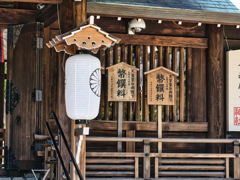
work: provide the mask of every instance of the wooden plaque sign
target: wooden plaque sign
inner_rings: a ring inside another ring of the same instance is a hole
[[[108,72],[108,101],[136,101],[137,99],[136,95],[137,89],[137,73],[138,69],[134,67],[123,62],[118,64],[117,64],[107,68]]]
[[[178,74],[168,69],[163,67],[160,67],[144,73],[147,75],[147,101],[148,105],[174,105],[175,99],[175,94],[174,90],[175,82],[175,76],[178,76]]]

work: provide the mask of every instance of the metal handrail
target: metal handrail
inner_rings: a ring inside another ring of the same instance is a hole
[[[84,180],[81,173],[79,168],[73,155],[67,141],[64,133],[58,120],[58,118],[57,118],[55,113],[53,112],[51,113],[53,118],[54,118],[57,125],[62,138],[63,138],[63,141],[71,158],[72,161],[77,173],[80,180]],[[63,161],[59,150],[53,135],[49,126],[48,122],[45,123],[49,133],[54,146],[56,150],[61,163],[65,174],[68,180],[71,180],[65,166]]]

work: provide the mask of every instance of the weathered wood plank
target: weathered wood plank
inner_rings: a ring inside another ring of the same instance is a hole
[[[143,75],[143,96],[142,109],[142,121],[148,121],[148,112],[147,97],[146,98],[147,94],[147,76],[145,75]],[[145,44],[143,47],[143,74],[147,71],[148,60],[148,56],[147,47]]]
[[[115,45],[113,48],[113,65],[117,64],[118,62],[118,45]],[[113,119],[117,119],[118,113],[118,102],[112,102],[113,104],[112,103],[113,107],[112,113],[113,115]]]
[[[112,164],[125,164],[132,163],[135,161],[132,159],[86,159],[86,163],[90,164],[91,163],[96,163],[103,164],[101,163]]]
[[[151,170],[150,165],[150,158],[149,156],[145,156],[143,159],[143,177],[146,179],[150,178],[150,174]],[[150,153],[150,141],[148,140],[144,140],[144,153],[145,155]]]
[[[132,58],[133,50],[133,45],[128,45],[127,59],[127,63],[130,65],[132,65],[133,61],[133,56]],[[132,111],[133,105],[132,107],[133,103],[134,102],[128,102],[127,105],[127,119],[128,121],[132,121],[133,120]]]
[[[207,97],[206,96],[207,102],[207,120],[209,124],[209,130],[207,136],[209,138],[224,138],[225,118],[225,113],[224,106],[225,108],[224,95],[225,88],[224,81],[224,69],[223,46],[223,27],[219,28],[212,25],[208,25],[207,28],[208,40],[209,38],[208,47],[209,45],[207,56],[206,69],[207,81],[206,79],[207,93],[206,91]],[[208,148],[209,152],[213,152],[214,153],[219,152],[219,153],[223,151],[223,147],[217,144],[209,145]]]
[[[225,175],[226,173],[225,177],[228,178],[229,178],[229,158],[226,158],[225,165],[226,169],[225,170]]]
[[[206,122],[206,110],[207,112],[206,103],[206,51],[203,49],[188,48],[187,51],[187,69],[186,73],[187,77],[186,84],[186,98],[187,96],[186,105],[187,109],[186,113],[186,117],[188,122]]]
[[[159,161],[157,157],[155,157],[154,160],[154,176],[157,180],[158,176],[158,172],[159,168],[158,169],[159,163]]]
[[[185,106],[184,107],[185,99],[185,92],[184,77],[184,49],[182,46],[180,49],[180,58],[179,69],[179,73],[180,89],[180,122],[184,122],[185,110],[184,112]]]
[[[240,165],[240,160],[239,156],[236,156],[234,159],[234,165],[233,169],[234,173],[234,178],[239,179],[240,177],[240,169],[239,171]],[[240,152],[239,149],[240,151],[239,145],[240,145],[239,141],[235,140],[233,144],[234,144],[234,149],[233,149],[235,154],[238,154]]]
[[[195,73],[192,66],[193,62],[192,61],[192,48],[187,48],[187,55],[186,66],[187,64],[186,69],[186,97],[187,107],[186,105],[187,110],[186,115],[187,122],[190,122],[191,120],[191,115],[195,113],[192,113],[192,105],[193,105],[191,100],[192,92],[192,83],[194,83],[192,80],[193,73],[193,71],[195,75]],[[197,104],[195,101],[194,104]],[[195,83],[197,84],[199,83],[197,82]],[[201,85],[203,85],[202,83]]]
[[[116,176],[114,177],[119,176],[123,176],[121,177],[130,176],[134,176],[134,172],[129,172],[123,171],[117,172],[119,171],[113,172],[115,171],[86,171],[86,176]]]
[[[208,47],[207,42],[208,42],[207,38],[200,38],[180,37],[163,36],[143,35],[134,35],[134,36],[126,34],[121,34],[113,33],[111,34],[121,39],[121,44],[143,45],[147,45],[152,46],[152,45],[157,46],[163,46],[182,47],[202,48],[206,48]]]
[[[7,25],[22,24],[34,22],[36,22],[36,19],[37,17],[40,13],[40,11],[36,10],[30,10],[16,9],[4,8],[0,8],[0,12],[1,16],[0,17],[0,24],[3,25]]]
[[[131,170],[129,171],[134,170],[134,165],[86,165],[86,170],[124,170],[126,171]]]
[[[204,170],[211,170],[220,171],[225,170],[225,166],[217,166],[201,165],[162,165],[158,167],[160,171],[173,170],[177,171],[181,170],[190,171],[199,170],[197,171]]]
[[[170,67],[169,59],[170,47],[168,46],[166,47],[165,48],[165,67],[169,69]],[[169,115],[170,111],[169,113],[169,105],[165,105],[164,108],[164,112],[165,110],[164,116],[165,122],[169,122],[169,117],[170,119]]]
[[[163,164],[209,164],[220,165],[224,165],[225,163],[225,161],[223,160],[207,160],[191,159],[160,159],[159,162],[161,162]]]
[[[126,152],[135,152],[135,142],[126,142]],[[135,137],[135,130],[127,130],[126,133],[126,137]]]
[[[146,155],[143,153],[127,153],[111,152],[100,152],[102,153],[94,152],[87,152],[86,155],[88,157],[143,157]]]
[[[181,172],[170,171],[172,172],[168,171],[161,171],[160,173],[159,171],[159,176],[223,176],[226,174],[223,172],[183,172],[179,171]]]
[[[172,50],[172,70],[175,72],[177,72],[177,48],[173,47]],[[173,108],[172,119],[173,122],[176,122],[177,120],[177,98],[175,98],[175,103],[172,108]],[[175,81],[174,92],[176,96],[177,88],[177,77],[173,77],[175,78]]]
[[[58,78],[57,76],[58,82],[57,80],[58,86],[58,100],[57,98],[58,106],[58,119],[64,133],[67,141],[70,147],[71,147],[71,125],[71,121],[67,115],[66,111],[65,102],[65,73],[63,68],[62,65],[69,56],[67,55],[65,55],[65,57],[63,52],[59,53],[58,54]],[[61,3],[59,7],[60,21],[59,19],[61,29],[59,30],[61,35],[62,32],[63,33],[67,32],[72,29],[75,23],[73,19],[73,4],[71,0],[64,0],[62,4]],[[68,152],[63,141],[63,139],[61,139],[60,144],[60,151],[65,165],[68,171],[69,171],[69,166],[66,166],[69,162],[70,157]],[[58,176],[60,180],[64,178],[61,177],[62,171],[63,173],[60,163],[58,165]],[[84,178],[84,173],[83,176]]]
[[[233,154],[216,154],[210,153],[206,154],[190,153],[162,153],[161,156],[162,157],[181,158],[179,157],[184,158],[223,158],[230,157],[228,158],[233,158],[236,156]],[[154,153],[152,153],[152,156],[154,156]]]
[[[155,46],[150,46],[150,68],[149,70],[155,69],[156,65],[155,67]],[[151,121],[155,121],[155,107],[154,105],[150,105],[149,107],[150,115],[149,120]]]
[[[139,158],[137,157],[133,158],[135,159],[134,164],[134,170],[135,178],[139,178]]]
[[[124,110],[123,107],[123,102],[118,102],[118,116],[117,127],[117,131],[118,137],[122,137],[122,131],[123,115]],[[117,145],[117,152],[122,152],[122,142],[118,142]]]
[[[187,132],[207,132],[208,130],[208,123],[202,122],[187,123],[183,122],[174,122],[176,123],[170,122],[164,122],[162,123],[163,127],[163,131],[175,131],[182,132],[180,131]],[[142,122],[130,121],[123,121],[123,130],[127,130],[146,131],[157,131],[157,122]],[[102,121],[95,120],[97,121],[90,121],[89,125],[87,126],[92,130],[117,130],[117,121],[108,121],[100,120]]]
[[[105,120],[109,120],[109,109],[108,94],[108,78],[107,73],[108,73],[105,69],[104,85],[104,118]],[[105,52],[105,68],[109,67],[110,65],[110,49],[108,48]]]
[[[137,100],[135,104],[135,121],[140,121],[140,113],[141,99],[140,84],[140,71],[137,71]],[[135,46],[135,64],[136,68],[140,69],[140,46],[136,45],[138,46]]]

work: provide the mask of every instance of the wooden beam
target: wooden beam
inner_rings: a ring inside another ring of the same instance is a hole
[[[47,27],[53,23],[58,19],[57,12],[57,5],[48,5],[47,7],[42,10],[41,14],[37,17],[37,21],[39,22],[43,22],[44,23],[44,27]]]
[[[208,42],[207,38],[197,38],[181,37],[163,36],[143,35],[135,35],[121,34],[113,33],[111,34],[121,39],[120,44],[124,44],[141,45],[167,46],[176,47],[183,47],[202,48],[207,48],[208,46]]]
[[[87,6],[87,12],[92,15],[106,15],[114,17],[136,18],[151,19],[156,19],[177,21],[180,20],[184,22],[189,21],[197,23],[199,22],[203,23],[216,24],[222,24],[235,25],[240,24],[240,13],[217,12],[211,11],[195,10],[175,8],[156,7],[152,6],[142,6],[122,4],[115,4],[99,3],[89,2]]]
[[[208,130],[208,123],[204,122],[184,123],[186,122],[180,123],[182,122],[163,122],[162,125],[163,131],[167,131],[184,132],[207,132]],[[122,124],[122,130],[127,130],[146,131],[157,131],[157,122],[146,122],[128,121],[123,121]],[[102,130],[106,131],[111,130],[116,131],[117,129],[117,121],[116,121],[95,120],[92,121],[91,120],[88,126],[91,130]]]
[[[63,0],[4,0],[7,2],[22,2],[33,3],[37,3],[52,4],[59,4],[63,2]]]
[[[40,11],[36,10],[32,10],[16,9],[4,8],[0,8],[0,15],[1,13],[0,20],[0,25],[7,25],[22,24],[34,22],[36,22],[36,18],[40,13]]]

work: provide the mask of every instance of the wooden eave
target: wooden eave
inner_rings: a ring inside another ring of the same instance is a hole
[[[54,47],[57,52],[64,51],[68,54],[74,54],[75,49],[82,50],[90,50],[95,54],[97,53],[99,49],[104,49],[108,48],[117,44],[122,40],[102,30],[95,24],[90,24],[90,18],[75,28],[63,34],[53,37],[46,45],[50,48]],[[109,43],[102,42],[97,44],[97,46],[92,47],[80,45],[77,40],[79,38],[82,43],[83,37],[78,38],[80,37],[75,37],[75,35],[83,33],[85,38],[85,36],[89,35],[89,32],[84,34],[84,30],[87,30],[88,28],[95,29],[94,33],[98,33],[97,34],[102,36],[109,41],[107,42]],[[72,39],[75,38],[77,39]]]
[[[145,75],[148,74],[149,74],[156,71],[163,70],[168,72],[169,73],[174,74],[172,75],[178,76],[178,73],[177,73],[166,68],[161,66],[161,67],[156,68],[151,70],[144,73]]]
[[[99,15],[113,17],[135,18],[163,20],[182,21],[190,22],[194,22],[198,23],[198,22],[210,24],[219,24],[232,25],[236,25],[240,24],[240,13],[217,12],[213,11],[195,10],[188,9],[172,8],[161,7],[145,6],[134,5],[118,4],[99,3],[91,2],[87,2],[87,13],[90,15]]]
[[[116,66],[120,66],[118,65],[123,64],[125,66],[129,67],[138,71],[139,71],[139,69],[134,67],[135,66],[132,66],[124,62],[122,62],[117,64],[116,64],[106,68],[106,69],[110,69],[115,67]]]

